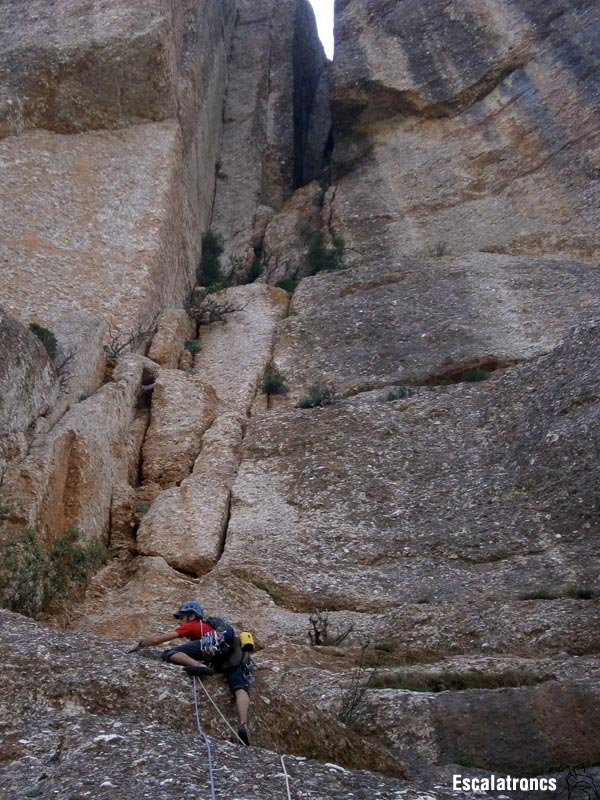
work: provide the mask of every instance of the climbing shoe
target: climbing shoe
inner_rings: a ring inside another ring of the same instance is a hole
[[[214,670],[212,667],[205,665],[200,665],[195,666],[185,666],[184,669],[187,675],[193,677],[191,676],[201,677],[214,675]]]
[[[243,743],[244,745],[249,746],[250,744],[248,731],[246,725],[241,725],[238,730],[238,734],[239,738]]]

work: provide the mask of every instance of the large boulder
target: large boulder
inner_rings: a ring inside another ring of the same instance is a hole
[[[146,370],[151,369],[140,356],[128,356],[115,370],[112,381],[103,385],[97,392],[71,407],[50,430],[36,434],[24,459],[14,461],[5,472],[3,486],[11,507],[11,521],[21,526],[30,525],[50,540],[72,527],[78,528],[86,538],[100,538],[109,543],[111,505],[115,487],[128,484],[128,468],[131,460],[139,461],[139,452],[130,453],[136,442],[130,435],[142,389],[142,383]]]
[[[312,273],[306,257],[306,232],[321,228],[321,209],[323,197],[323,190],[317,182],[312,182],[297,190],[282,208],[270,221],[266,229],[263,242],[263,260],[266,280],[272,284],[286,278],[300,279]]]
[[[192,474],[182,480],[180,484],[160,493],[143,519],[137,533],[137,550],[144,555],[159,555],[172,566],[189,574],[202,574],[210,570],[218,560],[222,551],[229,515],[231,488],[237,474],[240,458],[240,446],[243,434],[243,417],[233,412],[220,415],[202,438],[202,449],[194,465]]]
[[[216,394],[199,376],[187,374],[183,371],[162,369],[159,373],[152,390],[152,412],[150,425],[144,442],[142,472],[144,482],[167,488],[178,483],[190,473],[201,448],[202,438],[216,417],[219,404]]]

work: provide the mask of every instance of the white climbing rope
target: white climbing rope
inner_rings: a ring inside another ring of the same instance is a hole
[[[240,742],[240,743],[245,744],[238,734],[221,711],[211,696],[203,682],[199,681],[200,685],[206,696],[213,706],[222,720]],[[207,748],[209,752],[209,767],[211,771],[211,791],[214,791],[212,771],[212,765],[210,751],[210,746],[199,722],[199,713],[196,692],[196,676],[193,677],[194,689],[194,696],[196,709],[196,713],[198,725],[207,743]],[[289,775],[286,768],[283,754],[280,758],[286,785],[287,800],[292,800],[290,785]],[[214,800],[214,793],[210,799]]]
[[[197,689],[196,676],[192,676],[192,683],[196,721],[198,729],[202,736],[206,746],[208,757],[208,763],[210,779],[211,800],[216,800],[216,795],[214,779],[214,774],[212,758],[212,751],[209,739],[204,730],[201,721],[200,708]]]
[[[209,700],[225,724],[231,731],[239,742],[245,746],[245,743],[234,729],[226,718],[222,713],[217,705],[210,695],[207,689],[202,681],[200,681],[200,685]]]
[[[284,761],[284,757],[282,754],[280,758],[282,766],[285,779],[286,785],[287,796],[288,800],[292,800],[291,795],[289,779],[289,775],[286,768]]]

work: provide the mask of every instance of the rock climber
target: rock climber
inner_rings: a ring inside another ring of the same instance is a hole
[[[197,601],[184,601],[173,615],[180,623],[175,629],[142,639],[132,648],[130,652],[168,642],[180,638],[187,638],[188,642],[165,650],[161,655],[163,661],[181,665],[190,676],[206,676],[217,672],[223,674],[234,697],[239,721],[238,736],[244,744],[249,745],[248,716],[250,702],[249,689],[253,679],[251,662],[241,650],[239,638],[231,626],[218,617],[205,617],[204,607]]]

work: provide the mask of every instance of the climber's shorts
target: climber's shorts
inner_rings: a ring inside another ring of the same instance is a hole
[[[203,650],[200,640],[194,640],[181,645],[170,648],[162,652],[161,657],[163,661],[170,661],[171,656],[177,653],[183,653],[198,661],[205,661],[206,654]]]
[[[218,660],[216,664],[209,661],[209,665],[214,666],[216,672],[223,674],[232,693],[242,689],[249,692],[250,682],[248,678],[248,672],[247,668],[243,666],[226,669],[220,669]],[[181,645],[170,648],[162,652],[161,656],[162,660],[168,662],[175,653],[183,653],[198,661],[207,663],[206,654],[202,648],[200,640],[195,640]]]
[[[249,683],[247,679],[247,670],[243,667],[236,667],[223,672],[225,678],[232,693],[235,694],[235,692],[241,689],[249,692]]]

